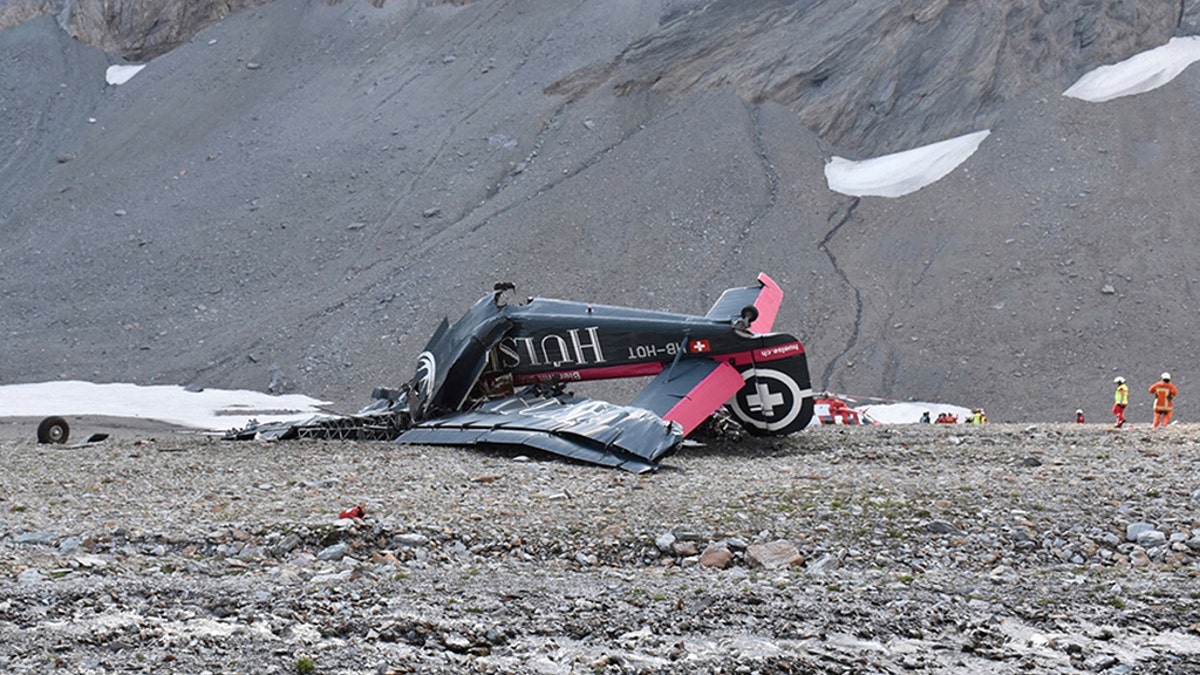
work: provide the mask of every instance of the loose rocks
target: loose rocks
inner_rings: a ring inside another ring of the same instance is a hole
[[[50,450],[25,441],[0,441],[0,666],[10,672],[116,672],[135,664],[147,671],[294,673],[309,658],[318,673],[689,672],[1200,672],[1200,528],[1194,506],[1195,429],[1184,425],[1151,435],[1074,425],[1039,426],[1035,433],[1004,425],[952,430],[914,425],[885,428],[824,428],[769,442],[751,438],[683,450],[657,473],[639,476],[546,457],[349,442],[226,443],[171,438],[172,453],[154,452],[151,438]],[[346,504],[364,504],[366,519],[337,519]]]

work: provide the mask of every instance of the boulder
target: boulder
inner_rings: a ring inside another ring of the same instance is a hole
[[[721,569],[726,569],[732,564],[733,556],[729,550],[723,548],[713,547],[709,547],[699,556],[699,563],[706,567]]]
[[[766,569],[777,569],[804,564],[804,559],[796,547],[789,540],[776,540],[763,544],[753,544],[747,547],[745,555],[747,564]]]

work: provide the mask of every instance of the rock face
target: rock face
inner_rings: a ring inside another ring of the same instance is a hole
[[[68,0],[59,18],[72,36],[84,43],[108,52],[118,53],[133,61],[151,59],[175,48],[205,26],[243,8],[259,5],[270,0],[226,0],[198,2],[186,0],[129,0],[122,2],[103,2],[99,0]]]
[[[776,102],[790,107],[826,141],[852,152],[883,154],[986,127],[998,119],[1001,104],[1037,84],[1161,44],[1178,30],[1193,32],[1200,17],[1200,0],[1143,0],[1121,3],[1093,0],[1047,4],[1033,0],[954,3],[947,0],[913,0],[882,4],[870,0],[804,3],[784,0],[748,4],[736,0],[681,0],[663,16],[662,25],[605,63],[592,64],[551,85],[548,90],[577,96],[600,83],[611,84],[620,96],[647,89],[674,95],[731,87],[751,103]],[[205,26],[243,8],[264,4],[272,0],[117,0],[5,0],[0,5],[0,30],[53,11],[66,31],[82,43],[136,61],[151,59],[175,48]],[[440,0],[431,4],[466,5],[467,0]]]
[[[1183,171],[1200,153],[1200,76],[1194,68],[1155,92],[1097,105],[1060,96],[1082,72],[1191,31],[1200,13],[1195,2],[763,2],[490,0],[470,3],[282,0],[230,13],[242,4],[0,1],[0,52],[6,59],[0,102],[0,323],[0,384],[62,378],[303,392],[353,412],[375,386],[402,383],[442,316],[459,314],[498,280],[514,280],[522,293],[702,314],[723,290],[768,271],[786,291],[777,326],[804,340],[817,389],[985,407],[993,420],[1060,420],[1082,406],[1090,419],[1111,405],[1110,380],[1119,373],[1130,379],[1132,424],[1150,415],[1137,387],[1169,369],[1183,387],[1176,416],[1187,419],[1190,366],[1176,355],[1200,352],[1192,252],[1200,243],[1187,215],[1200,211],[1200,197]],[[969,162],[936,184],[898,200],[848,198],[828,190],[822,168],[831,155],[869,156],[984,127],[992,132]],[[159,55],[125,85],[107,87],[103,76],[116,57]],[[1170,354],[1149,348],[1172,334]]]
[[[131,61],[148,60],[176,48],[205,26],[243,8],[264,4],[271,0],[205,0],[197,2],[186,0],[7,0],[0,4],[0,29],[11,27],[42,14],[53,13],[57,15],[62,26],[72,37],[91,47],[122,56]]]
[[[54,6],[51,0],[2,0],[0,4],[0,30],[9,28],[29,20],[37,16],[51,12]]]
[[[1200,32],[1200,0],[1185,0],[1183,3],[1182,15],[1180,20],[1179,33],[1183,35],[1191,35]]]
[[[939,0],[820,2],[718,0],[680,8],[651,34],[627,48],[612,61],[574,74],[550,88],[575,95],[604,81],[622,95],[648,89],[674,95],[731,87],[750,103],[776,102],[790,107],[824,140],[843,149],[871,156],[913,147],[991,126],[1001,116],[1001,104],[1041,83],[1078,74],[1097,64],[1110,63],[1167,41],[1180,21],[1180,3],[1174,0],[1115,3],[1102,0],[1056,3],[1029,0],[961,3]]]
[[[54,12],[56,5],[52,0],[0,0],[0,30],[10,28],[38,16]]]

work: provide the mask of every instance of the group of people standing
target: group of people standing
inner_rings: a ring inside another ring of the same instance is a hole
[[[1163,372],[1159,381],[1149,387],[1149,393],[1154,396],[1154,419],[1152,428],[1164,427],[1169,424],[1173,411],[1173,401],[1178,393],[1178,388],[1171,380],[1170,372]],[[1128,404],[1129,396],[1129,390],[1124,377],[1119,376],[1114,379],[1116,387],[1112,412],[1116,417],[1116,428],[1122,428],[1126,421],[1124,412]],[[1082,412],[1077,410],[1077,420],[1082,422]]]
[[[966,423],[975,424],[983,424],[987,422],[986,414],[982,408],[975,408],[972,412],[971,416],[966,419]],[[942,412],[937,416],[936,423],[941,424],[958,424],[959,420],[958,416],[952,413],[946,412]],[[924,411],[918,421],[920,423],[931,423],[930,411]]]
[[[1173,383],[1170,372],[1162,372],[1159,381],[1150,386],[1149,391],[1154,397],[1154,419],[1152,428],[1166,427],[1170,423],[1173,412],[1174,399],[1178,394],[1178,387]],[[1129,388],[1124,377],[1118,375],[1113,381],[1116,386],[1112,411],[1116,418],[1116,428],[1122,428],[1126,422],[1125,411],[1129,402]],[[987,422],[987,418],[982,408],[975,408],[966,422],[980,424]],[[958,424],[958,416],[944,412],[938,415],[936,422],[942,424]],[[1076,409],[1076,423],[1085,424],[1083,409]],[[930,412],[924,411],[918,422],[931,423]]]

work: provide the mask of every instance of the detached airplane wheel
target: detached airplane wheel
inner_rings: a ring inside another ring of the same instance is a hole
[[[38,442],[43,444],[52,443],[62,444],[66,442],[69,436],[69,426],[66,420],[61,417],[53,416],[44,419],[40,423],[37,430],[37,436]]]

